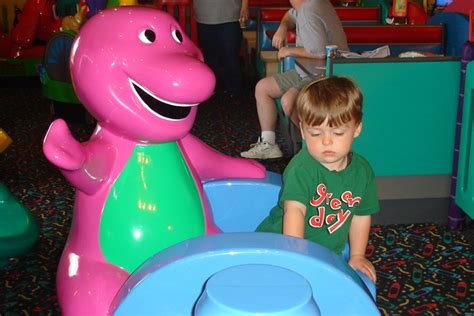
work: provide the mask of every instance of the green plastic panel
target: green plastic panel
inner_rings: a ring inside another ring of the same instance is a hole
[[[114,263],[131,273],[151,256],[168,247],[185,240],[204,235],[205,231],[204,211],[198,188],[183,156],[176,142],[148,145],[137,145],[127,164],[115,182],[110,192],[104,208],[100,226],[100,242],[103,253],[108,262]]]
[[[463,117],[461,133],[461,138],[459,158],[459,167],[457,177],[456,198],[455,200],[458,206],[473,219],[474,215],[474,154],[472,150],[474,147],[473,126],[474,112],[474,62],[472,62],[468,65],[466,73],[463,110]]]
[[[42,60],[41,58],[21,58],[17,59],[8,59],[0,60],[0,77],[8,77],[12,76],[13,77],[19,76],[34,77],[39,75],[36,69],[39,64],[41,64]]]
[[[366,157],[372,165],[377,176],[407,176],[451,174],[452,170],[456,117],[460,79],[460,60],[439,58],[434,60],[410,61],[397,62],[388,60],[387,62],[356,61],[352,63],[332,63],[332,75],[347,76],[353,78],[360,86],[364,96],[363,134],[354,142],[354,149]]]
[[[380,8],[380,18],[381,24],[386,24],[386,19],[388,16],[389,11],[391,5],[388,0],[362,0],[361,2],[361,6],[364,7],[370,7],[379,6]]]
[[[56,81],[49,78],[47,74],[45,74],[43,79],[44,81],[42,87],[42,91],[44,96],[48,99],[66,103],[75,103],[79,105],[80,101],[75,93],[74,89],[72,84],[68,82]]]

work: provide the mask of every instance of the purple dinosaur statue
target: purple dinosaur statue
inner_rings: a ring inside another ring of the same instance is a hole
[[[80,100],[97,121],[97,126],[89,141],[80,143],[73,137],[64,121],[58,119],[52,123],[44,139],[43,150],[48,160],[59,168],[76,190],[76,194],[72,226],[59,265],[57,276],[57,289],[59,301],[64,315],[105,315],[110,312],[110,303],[127,278],[146,260],[163,249],[185,240],[206,234],[220,232],[213,222],[207,199],[203,193],[202,182],[211,179],[234,178],[265,178],[265,168],[254,161],[226,156],[209,147],[190,133],[197,111],[197,105],[211,96],[216,81],[212,72],[204,63],[201,52],[184,33],[177,22],[168,14],[152,8],[138,7],[120,7],[105,10],[94,15],[81,29],[72,46],[70,63],[73,85]]]

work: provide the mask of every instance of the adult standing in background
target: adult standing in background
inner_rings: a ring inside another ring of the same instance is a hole
[[[278,51],[278,58],[282,59],[288,56],[301,57],[319,59],[324,59],[326,54],[326,45],[337,45],[339,50],[349,51],[347,40],[340,20],[333,6],[329,0],[289,0],[292,7],[284,16],[278,28],[272,39],[272,44]],[[277,109],[274,100],[281,97],[281,104],[284,112],[293,122],[298,123],[298,119],[294,113],[294,104],[299,91],[310,79],[305,72],[296,65],[295,69],[261,79],[257,84],[255,90],[256,105],[261,131],[261,135],[256,143],[251,145],[250,149],[241,153],[242,157],[256,159],[280,158],[284,155],[276,142]],[[296,47],[286,47],[286,41],[287,31],[296,27]]]
[[[194,4],[194,11],[198,29],[198,39],[199,45],[203,52],[206,64],[213,70],[217,78],[219,67],[222,65],[224,69],[224,77],[223,79],[225,91],[232,96],[238,93],[242,90],[243,82],[239,56],[242,38],[242,31],[239,22],[244,23],[248,18],[248,0],[193,0]]]

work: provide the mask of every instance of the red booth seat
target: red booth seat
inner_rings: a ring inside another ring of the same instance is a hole
[[[347,21],[373,21],[380,22],[380,11],[379,7],[336,7],[335,9],[337,14],[342,22]],[[287,8],[278,8],[264,9],[260,10],[260,22],[280,22],[284,15],[288,10],[290,8],[286,7]]]
[[[397,55],[401,52],[406,51],[412,51],[431,52],[437,54],[444,54],[444,25],[385,25],[355,26],[344,26],[344,28],[351,51],[360,52],[374,49],[379,46],[389,45],[393,55]],[[294,30],[290,30],[287,35],[288,44],[294,44],[296,40],[296,35]],[[268,31],[266,36],[272,37],[274,32]]]

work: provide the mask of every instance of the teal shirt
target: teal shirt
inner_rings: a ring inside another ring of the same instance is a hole
[[[305,238],[328,248],[337,254],[341,253],[348,238],[350,224],[354,215],[362,216],[374,214],[379,211],[379,206],[374,173],[367,160],[353,152],[349,165],[342,171],[330,171],[310,155],[307,148],[303,148],[290,162],[284,172],[282,188],[280,192],[278,204],[272,209],[268,217],[257,227],[257,231],[282,233],[283,208],[285,200],[298,201],[306,206],[305,227]]]

